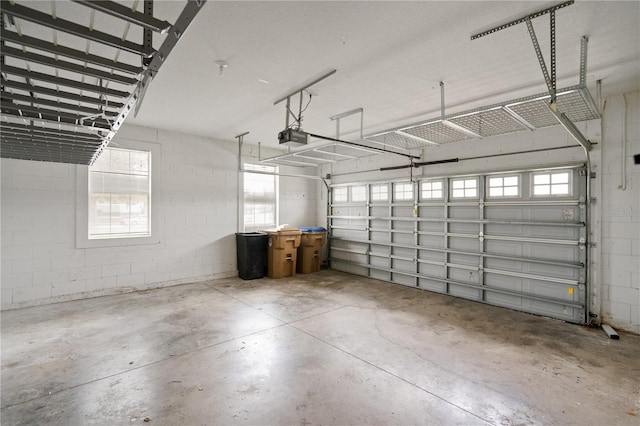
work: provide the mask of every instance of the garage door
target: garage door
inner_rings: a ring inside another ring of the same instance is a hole
[[[338,270],[450,295],[579,323],[586,323],[586,277],[585,222],[586,178],[582,165],[549,169],[535,169],[504,173],[490,173],[388,182],[360,183],[332,186],[329,219],[330,236],[329,257],[331,268]]]

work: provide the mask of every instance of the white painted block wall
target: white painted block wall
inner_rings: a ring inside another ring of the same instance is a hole
[[[85,166],[1,159],[1,255],[2,260],[1,287],[2,309],[88,297],[236,275],[235,234],[238,225],[237,202],[237,143],[220,141],[189,135],[134,126],[123,126],[112,145],[126,147],[129,141],[141,141],[159,145],[160,159],[155,157],[153,173],[160,173],[159,182],[153,189],[153,202],[157,207],[160,237],[160,244],[97,248],[78,248],[76,241],[77,168]],[[315,221],[316,182],[297,179],[282,179],[280,187],[285,208],[281,210],[281,222],[300,224]],[[305,171],[293,168],[298,174]]]
[[[600,207],[602,226],[601,253],[602,257],[602,318],[605,323],[618,327],[640,333],[640,164],[634,164],[633,155],[640,154],[640,91],[625,93],[626,103],[622,95],[607,97],[603,120],[603,134],[605,143],[602,152],[602,191]],[[623,160],[626,165],[626,188],[623,188]],[[623,133],[626,108],[626,141]],[[626,153],[623,158],[623,142],[626,146]]]
[[[640,165],[633,165],[633,154],[640,154],[640,92],[627,93],[627,154],[625,158],[628,172],[626,190],[619,189],[622,154],[621,144],[623,112],[622,95],[608,97],[602,120],[577,123],[577,127],[592,141],[597,143],[591,153],[592,166],[597,175],[592,181],[592,196],[598,199],[592,207],[592,240],[597,246],[590,251],[592,265],[591,288],[591,312],[598,314],[600,320],[619,328],[640,333],[640,290]],[[471,160],[413,169],[413,176],[420,177],[454,175],[487,171],[513,170],[538,166],[558,165],[585,161],[583,150],[561,126],[556,126],[529,132],[522,132],[478,140],[459,142],[423,149],[422,162],[455,158],[485,157]],[[399,156],[386,155],[369,157],[355,161],[341,162],[323,168],[323,174],[330,173],[334,184],[409,179],[409,169],[382,172],[379,168],[409,164],[408,160]],[[499,156],[495,154],[558,147],[568,148],[526,154]],[[325,200],[318,203],[318,214],[326,224]]]

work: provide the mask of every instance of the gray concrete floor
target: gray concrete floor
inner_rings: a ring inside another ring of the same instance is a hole
[[[1,423],[6,426],[15,424],[106,425],[127,424],[186,425],[209,424],[525,424],[638,425],[640,421],[640,336],[622,333],[619,341],[609,340],[602,331],[423,291],[331,271],[282,279],[243,281],[235,278],[2,312]]]

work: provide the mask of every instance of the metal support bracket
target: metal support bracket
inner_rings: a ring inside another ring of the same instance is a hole
[[[551,103],[549,107],[551,111],[559,122],[574,138],[586,151],[590,151],[592,149],[592,145],[590,141],[586,138],[569,118],[565,114],[560,112],[557,107],[556,103]]]
[[[570,0],[558,4],[548,8],[543,9],[538,11],[513,20],[507,22],[491,28],[487,30],[477,33],[471,36],[471,40],[477,39],[510,27],[524,22],[528,19],[530,20],[544,15],[573,4],[575,0]]]
[[[152,29],[145,27],[143,30],[143,46],[146,48],[153,48],[153,33]],[[143,16],[151,18],[153,17],[153,0],[144,0],[143,7],[144,11]],[[151,57],[142,57],[142,65],[147,68],[151,62]]]
[[[280,98],[274,102],[274,106],[285,100],[287,101],[286,106],[285,129],[290,128],[290,115],[294,118],[297,128],[301,127],[303,107],[302,109],[303,96],[303,92],[310,87],[329,77],[337,72],[337,69],[333,69],[306,83],[291,91],[286,95]],[[297,116],[290,110],[291,98],[296,95],[299,95],[299,111]]]
[[[445,110],[445,99],[444,82],[440,80],[441,96],[441,120],[442,124],[450,128],[459,132],[467,135],[472,138],[480,139],[481,137],[480,135],[466,128],[446,119]]]
[[[555,88],[555,83],[550,76],[541,50],[538,42],[536,34],[530,19],[526,18],[526,22],[529,34],[532,41],[535,52],[541,69],[543,74],[546,85],[551,96],[550,103],[555,103],[556,99]],[[552,64],[552,69],[555,73],[555,64]]]
[[[331,121],[336,121],[336,139],[340,139],[340,119],[353,115],[360,113],[360,139],[363,139],[363,108],[358,108],[343,113],[332,116],[330,118]]]
[[[141,105],[148,86],[150,82],[158,71],[163,62],[173,49],[179,40],[181,36],[193,20],[204,4],[206,0],[189,0],[167,36],[149,64],[142,80],[139,84],[139,89],[138,98],[135,107],[134,117],[136,116]]]
[[[587,59],[587,53],[588,41],[589,39],[587,35],[583,35],[581,38],[580,59],[579,85],[586,88]]]

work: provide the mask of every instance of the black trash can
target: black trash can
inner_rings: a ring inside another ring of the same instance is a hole
[[[236,233],[237,251],[237,265],[239,277],[245,280],[262,278],[266,275],[267,259],[268,235],[263,233],[255,232],[249,233]]]

